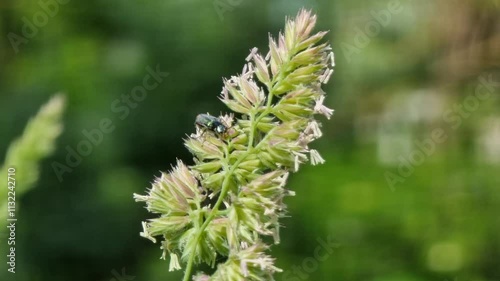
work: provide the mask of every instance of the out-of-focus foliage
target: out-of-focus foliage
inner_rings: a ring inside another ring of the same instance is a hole
[[[67,92],[67,111],[64,118],[65,128],[54,155],[43,163],[39,183],[20,200],[17,240],[18,273],[15,280],[88,281],[118,280],[122,271],[138,280],[180,280],[182,273],[168,274],[168,262],[159,259],[162,251],[138,235],[141,229],[140,221],[148,217],[145,210],[133,202],[132,193],[141,193],[150,183],[151,175],[168,170],[178,156],[187,164],[193,163],[181,139],[194,131],[195,114],[209,112],[215,115],[224,110],[217,98],[222,88],[222,78],[239,71],[251,46],[265,49],[268,32],[276,34],[283,25],[285,16],[293,16],[303,5],[318,14],[318,30],[330,30],[328,36],[336,55],[337,66],[327,89],[328,100],[324,102],[336,110],[332,121],[323,124],[324,137],[315,145],[327,162],[322,166],[304,169],[302,173],[290,177],[290,186],[298,196],[286,200],[291,218],[284,219],[280,245],[270,248],[284,274],[277,274],[277,280],[476,281],[500,280],[498,265],[500,258],[500,192],[500,157],[499,54],[499,2],[494,0],[391,1],[331,0],[181,1],[152,0],[145,2],[109,0],[72,1],[59,5],[57,13],[15,52],[7,35],[12,32],[23,36],[24,18],[33,23],[34,14],[45,10],[35,1],[7,1],[0,2],[0,137],[1,159],[11,140],[21,134],[29,118],[53,92]],[[147,81],[153,85],[141,101],[126,99],[133,91],[157,65],[169,76]],[[436,129],[441,129],[448,138],[436,145],[429,156],[420,148]],[[77,161],[70,152],[89,139],[84,132],[95,132],[90,152]],[[398,167],[416,150],[425,157],[401,176]],[[315,249],[330,237],[340,245],[331,251],[318,250],[323,260],[315,259]],[[51,166],[55,161],[72,169],[63,174],[61,183]],[[388,184],[386,172],[402,177],[393,185]],[[10,275],[1,267],[0,280],[12,280]],[[482,99],[477,98],[476,88],[490,80],[480,92]],[[0,238],[0,250],[5,249],[5,240]],[[103,119],[107,131],[100,130]]]
[[[14,195],[19,198],[33,186],[39,177],[39,162],[44,158],[50,155],[54,151],[56,138],[60,135],[63,127],[61,121],[64,105],[64,96],[57,95],[41,108],[39,112],[27,125],[21,137],[13,141],[7,151],[5,162],[0,169],[0,174],[4,180],[8,178],[8,170],[14,168],[15,189]],[[0,185],[5,192],[0,193],[0,204],[2,210],[7,210],[7,191],[14,191],[8,189],[7,180]],[[5,220],[7,216],[7,211],[0,213],[0,219]]]

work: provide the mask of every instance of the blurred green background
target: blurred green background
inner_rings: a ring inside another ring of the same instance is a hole
[[[57,141],[56,153],[42,163],[40,180],[31,191],[18,198],[17,251],[16,275],[6,272],[6,230],[0,231],[1,266],[0,280],[102,281],[141,280],[180,280],[182,272],[168,273],[168,261],[160,260],[160,246],[140,237],[141,221],[153,216],[132,199],[132,193],[143,193],[160,170],[168,170],[177,157],[192,164],[191,156],[183,146],[183,138],[194,131],[194,117],[201,112],[227,112],[217,97],[222,87],[222,78],[239,73],[250,48],[255,46],[266,53],[268,31],[275,35],[283,27],[285,16],[294,16],[301,7],[309,8],[318,14],[318,30],[331,30],[328,36],[336,55],[336,70],[325,90],[329,94],[325,104],[337,110],[332,120],[323,122],[324,137],[312,145],[328,160],[325,165],[305,168],[290,178],[289,186],[298,196],[287,199],[291,217],[283,219],[282,244],[273,247],[271,253],[284,273],[275,275],[277,280],[429,281],[500,281],[500,71],[500,1],[443,1],[263,0],[170,1],[68,0],[0,0],[0,158],[4,159],[8,144],[21,134],[27,122],[54,93],[64,91],[67,99],[63,133]],[[73,150],[86,138],[81,131],[98,129],[103,118],[109,118],[115,127],[71,172],[63,173],[61,182],[51,166],[57,162],[65,165],[68,147]],[[142,100],[119,111],[112,106],[124,106],[120,96],[130,94],[133,88],[142,84],[148,68],[156,69],[170,74]],[[313,255],[321,240],[333,239],[339,245],[321,262]],[[441,130],[447,139],[439,143],[432,141],[433,130]]]

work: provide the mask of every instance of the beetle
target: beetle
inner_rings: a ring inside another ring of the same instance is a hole
[[[195,121],[195,125],[198,126],[204,130],[208,130],[213,132],[218,136],[220,136],[227,132],[228,128],[219,118],[212,116],[208,114],[198,114],[196,117]]]

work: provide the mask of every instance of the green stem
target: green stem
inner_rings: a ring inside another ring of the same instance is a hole
[[[250,132],[249,143],[249,150],[253,148],[253,144],[255,135],[255,133],[257,130],[257,126],[261,119],[266,116],[272,111],[272,106],[271,108],[273,98],[274,96],[274,89],[277,88],[277,81],[281,80],[283,76],[284,75],[280,72],[277,78],[275,77],[269,84],[269,85],[266,84],[269,91],[268,99],[266,104],[266,108],[257,118],[252,124],[252,127]],[[254,115],[251,115],[251,121],[254,117]],[[288,63],[285,63],[284,66],[288,66]]]
[[[279,81],[283,79],[284,73],[280,72],[278,76],[272,81],[268,87],[269,92],[265,110],[256,118],[252,125],[249,138],[248,150],[238,158],[236,162],[233,164],[223,180],[222,187],[219,197],[212,210],[200,228],[196,238],[195,248],[188,261],[184,275],[183,281],[189,281],[194,261],[196,249],[200,241],[202,235],[210,223],[219,212],[218,210],[229,190],[229,182],[234,172],[242,161],[259,149],[261,145],[265,142],[270,133],[268,133],[254,148],[253,144],[255,136],[255,132],[257,131],[257,125],[263,117],[267,116],[273,108],[271,107],[274,94],[274,89],[276,89]],[[282,65],[282,69],[287,69],[288,65],[288,62]],[[251,114],[250,119],[251,120],[255,119],[255,115]]]
[[[218,212],[218,210],[229,190],[229,182],[234,172],[240,163],[245,160],[248,156],[252,154],[259,149],[262,144],[268,139],[266,138],[272,134],[267,134],[259,143],[258,145],[251,149],[246,151],[246,153],[242,154],[238,160],[232,165],[229,171],[223,181],[222,186],[221,192],[218,199],[209,215],[201,226],[196,238],[196,242],[195,247],[198,245],[202,235],[206,228],[209,224],[214,218]],[[191,274],[192,268],[194,261],[194,252],[190,257],[188,261],[183,281],[188,281]]]
[[[232,176],[239,164],[243,161],[256,150],[260,148],[260,145],[265,142],[265,137],[257,146],[243,154],[231,167],[229,171],[223,181],[222,186],[221,192],[218,199],[209,215],[201,226],[196,238],[195,248],[198,245],[202,235],[206,228],[216,215],[220,206],[221,205],[229,190],[229,183]],[[194,261],[194,252],[189,258],[184,277],[182,281],[189,281],[189,279]]]
[[[249,150],[253,148],[254,134],[255,132],[254,123],[253,121],[255,117],[255,114],[252,112],[250,116],[250,120],[252,124],[252,127],[250,133],[248,145],[248,149],[246,150]]]

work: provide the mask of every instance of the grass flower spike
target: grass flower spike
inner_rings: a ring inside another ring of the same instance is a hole
[[[199,127],[184,143],[194,157],[194,165],[188,167],[180,161],[170,173],[163,173],[153,184],[147,195],[133,195],[137,201],[144,201],[149,211],[160,216],[143,223],[142,235],[156,243],[155,237],[162,237],[163,258],[170,257],[170,270],[185,268],[184,280],[229,280],[273,280],[273,274],[282,270],[274,266],[274,259],[266,254],[268,247],[261,239],[266,236],[272,237],[275,243],[279,243],[279,219],[287,213],[283,198],[295,193],[284,188],[290,171],[298,171],[300,165],[308,161],[315,165],[325,161],[316,150],[308,148],[311,142],[322,136],[320,123],[313,118],[318,114],[330,118],[333,111],[324,105],[325,95],[320,86],[327,83],[333,71],[334,57],[329,44],[319,43],[327,32],[312,33],[317,18],[308,11],[302,9],[295,19],[287,20],[284,33],[280,33],[277,39],[270,38],[269,51],[266,55],[260,54],[256,48],[252,49],[240,75],[225,79],[220,99],[234,113],[216,118],[205,118],[207,126]],[[201,273],[192,276],[193,265],[205,263],[216,269],[212,275]],[[223,134],[210,130],[213,120],[226,126]]]
[[[62,118],[65,107],[65,96],[62,94],[56,94],[44,105],[40,109],[36,116],[29,121],[24,130],[22,136],[12,142],[7,150],[4,164],[0,168],[0,173],[3,178],[7,178],[9,168],[15,168],[17,185],[15,191],[18,198],[32,189],[39,178],[40,170],[40,162],[45,158],[49,156],[55,151],[57,138],[59,137],[63,129]],[[8,181],[4,181],[5,185],[1,188],[7,191],[0,193],[0,207],[6,211],[10,203],[7,190],[12,190],[12,187],[8,189]],[[5,220],[8,213],[6,212],[0,213],[0,219]]]

